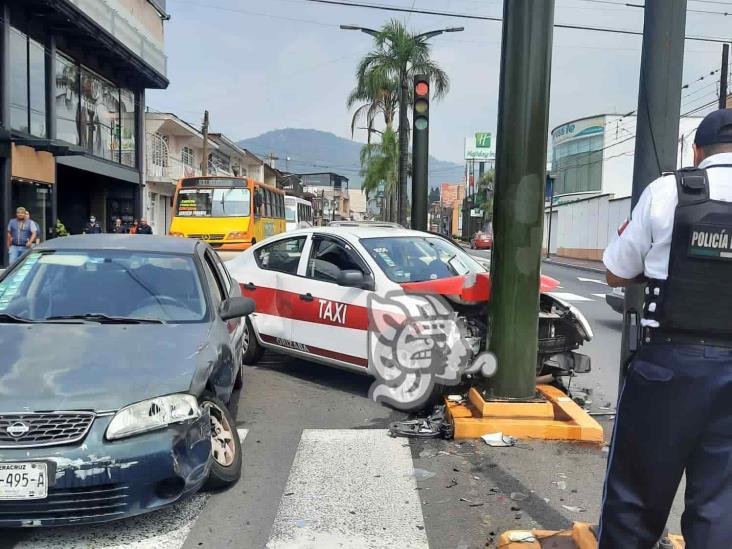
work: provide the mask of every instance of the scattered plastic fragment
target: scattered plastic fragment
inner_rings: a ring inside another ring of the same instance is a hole
[[[555,483],[558,489],[562,490],[566,490],[567,489],[567,485],[566,481],[556,481]]]
[[[514,446],[517,442],[515,438],[504,434],[500,432],[482,435],[481,439],[488,445],[492,447],[503,447]]]
[[[458,403],[463,402],[464,398],[463,396],[458,394],[453,394],[455,395],[449,395],[445,398],[450,402],[454,402]]]
[[[305,526],[305,520],[301,519],[300,519],[296,521],[295,522],[295,526],[297,526],[299,528],[304,528]]]
[[[389,424],[389,433],[393,437],[436,438],[442,437],[447,439],[452,438],[453,433],[452,426],[445,418],[445,406],[436,406],[432,414],[425,418],[421,418],[396,422]]]
[[[563,505],[561,506],[568,511],[573,512],[582,512],[586,511],[586,509],[579,507],[575,506],[571,506]]]
[[[511,500],[516,501],[521,501],[526,500],[529,496],[525,494],[518,492],[512,492],[510,495]]]
[[[417,481],[421,481],[430,479],[436,476],[436,473],[423,469],[415,468],[413,474]]]

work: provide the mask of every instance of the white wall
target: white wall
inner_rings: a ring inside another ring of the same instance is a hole
[[[554,210],[552,224],[551,247],[550,251],[559,255],[581,259],[592,259],[597,260],[601,259],[602,252],[615,237],[617,233],[617,229],[630,214],[630,198],[612,199],[608,194],[596,197],[554,206]],[[546,248],[549,208],[545,212],[545,218],[543,246]]]

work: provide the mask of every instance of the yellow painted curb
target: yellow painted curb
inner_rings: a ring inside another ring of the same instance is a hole
[[[485,401],[475,387],[469,390],[467,403],[446,402],[449,417],[454,427],[454,439],[474,439],[486,434],[498,432],[518,438],[532,438],[548,440],[565,440],[603,443],[603,430],[599,423],[558,388],[546,385],[538,385],[537,389],[543,400],[535,402],[507,402]]]

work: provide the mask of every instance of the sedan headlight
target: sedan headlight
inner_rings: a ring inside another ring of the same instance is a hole
[[[187,394],[173,394],[135,403],[120,410],[115,414],[106,431],[106,439],[115,440],[166,427],[171,424],[199,418],[201,413],[197,400],[194,396]]]

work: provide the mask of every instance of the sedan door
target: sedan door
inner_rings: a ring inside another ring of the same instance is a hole
[[[314,234],[311,240],[310,252],[303,271],[298,298],[300,302],[300,313],[292,322],[292,339],[301,347],[327,361],[362,371],[368,367],[368,298],[373,290],[373,275],[364,260],[347,241],[334,236]],[[342,286],[337,283],[337,274],[345,270],[361,271],[366,282],[363,288]]]
[[[250,315],[250,319],[262,342],[266,344],[287,348],[296,348],[292,340],[292,319],[302,312],[300,296],[304,280],[298,276],[298,272],[308,236],[302,235],[280,238],[262,245],[253,251],[253,261],[244,267],[238,277],[244,295],[253,299],[256,304],[256,312]]]

